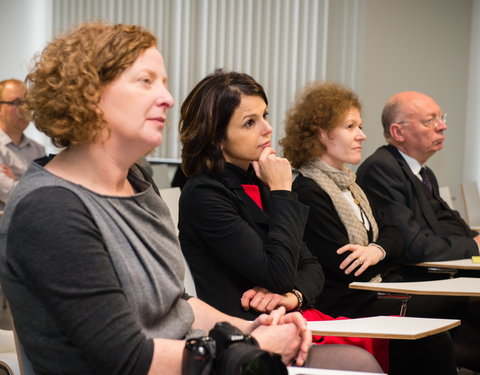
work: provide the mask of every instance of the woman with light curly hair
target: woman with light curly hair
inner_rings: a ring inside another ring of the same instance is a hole
[[[197,330],[208,331],[216,322],[225,321],[256,338],[261,348],[280,354],[283,361],[289,363],[296,359],[301,365],[311,342],[311,335],[299,313],[287,314],[281,309],[260,316],[252,322],[229,316],[186,294],[183,286],[184,266],[174,226],[167,207],[144,172],[134,162],[162,142],[167,112],[175,104],[168,89],[163,57],[157,49],[155,36],[138,26],[90,23],[52,41],[38,58],[27,80],[26,104],[38,129],[50,136],[56,146],[64,148],[58,155],[38,161],[29,168],[11,197],[0,224],[0,250],[1,284],[9,301],[19,339],[37,374],[180,374],[186,338]]]
[[[316,308],[335,317],[340,315],[352,318],[380,315],[397,315],[400,311],[401,301],[397,299],[379,299],[375,292],[352,290],[348,285],[354,281],[402,281],[395,262],[402,247],[402,237],[396,228],[388,223],[369,201],[363,191],[355,182],[355,174],[344,164],[358,164],[361,160],[363,143],[366,139],[361,116],[361,104],[356,94],[348,88],[333,82],[313,82],[301,91],[287,114],[285,129],[287,135],[280,141],[285,156],[299,172],[291,189],[297,193],[299,201],[311,207],[304,233],[304,239],[312,253],[317,256],[325,271],[325,288],[315,303]],[[417,340],[390,340],[390,374],[452,374],[456,372],[452,343],[448,332]],[[429,297],[415,296],[409,301],[407,315],[439,317],[447,312],[432,307]]]

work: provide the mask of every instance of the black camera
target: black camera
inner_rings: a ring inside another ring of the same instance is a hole
[[[182,375],[288,375],[288,370],[281,360],[280,355],[261,350],[257,342],[253,337],[244,334],[235,327],[226,322],[216,323],[214,328],[210,331],[208,337],[195,338],[187,340],[183,355],[182,370]]]

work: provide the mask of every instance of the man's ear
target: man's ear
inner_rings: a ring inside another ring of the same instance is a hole
[[[404,140],[403,129],[401,125],[397,123],[392,123],[394,124],[391,124],[389,129],[391,138],[396,141],[399,142],[403,142]]]

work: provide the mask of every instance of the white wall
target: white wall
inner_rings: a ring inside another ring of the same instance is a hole
[[[368,138],[365,148],[365,156],[384,143],[380,122],[380,115],[384,102],[394,93],[404,90],[418,90],[433,96],[448,114],[448,125],[446,147],[430,160],[429,164],[436,172],[442,185],[453,185],[462,182],[466,176],[473,177],[462,169],[468,160],[473,160],[480,176],[477,152],[473,158],[469,158],[479,140],[479,131],[466,131],[466,121],[469,75],[471,18],[480,19],[480,9],[473,7],[479,0],[330,0],[327,78],[342,81],[357,91],[364,105],[364,122]],[[27,70],[27,65],[34,53],[40,50],[51,35],[50,25],[51,0],[0,0],[0,44],[2,48],[2,57],[0,61],[0,79],[14,77],[23,78]],[[478,25],[472,43],[480,38]],[[468,108],[477,108],[476,101],[472,101]],[[469,118],[479,119],[475,111]],[[477,64],[480,57],[476,58],[471,64]],[[475,86],[469,90],[475,92],[479,88]]]
[[[0,44],[2,52],[0,60],[0,80],[15,78],[24,80],[32,60],[34,54],[41,51],[50,37],[51,32],[50,27],[51,21],[50,0],[0,0]],[[32,124],[26,129],[26,134],[32,138],[47,146],[47,153],[54,150],[48,138],[36,130]]]
[[[47,24],[49,19],[47,15],[47,1],[43,0],[0,0],[0,37],[2,54],[0,61],[0,80],[11,78],[17,78],[23,80],[28,70],[28,66],[32,57],[33,52],[38,51],[44,46],[45,41],[49,38]]]
[[[448,115],[448,127],[444,149],[431,158],[427,164],[433,168],[441,185],[459,184],[463,179],[463,173],[468,72],[469,66],[470,32],[472,5],[472,0],[367,0],[362,2],[364,7],[362,25],[364,35],[359,66],[357,91],[364,104],[364,121],[368,139],[365,145],[365,155],[369,155],[380,145],[384,144],[380,119],[381,110],[387,99],[395,93],[406,90],[415,90],[423,92],[433,97]]]
[[[479,145],[480,137],[480,48],[480,0],[473,1],[472,18],[472,31],[470,43],[470,64],[468,84],[468,95],[466,125],[464,139],[465,143],[463,177],[465,182],[472,181],[480,182],[480,149]]]

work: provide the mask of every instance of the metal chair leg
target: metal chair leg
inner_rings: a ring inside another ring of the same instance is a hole
[[[380,299],[401,299],[402,301],[399,315],[401,316],[405,316],[406,315],[408,302],[411,297],[410,295],[406,294],[393,293],[383,292],[377,292],[377,297]]]

